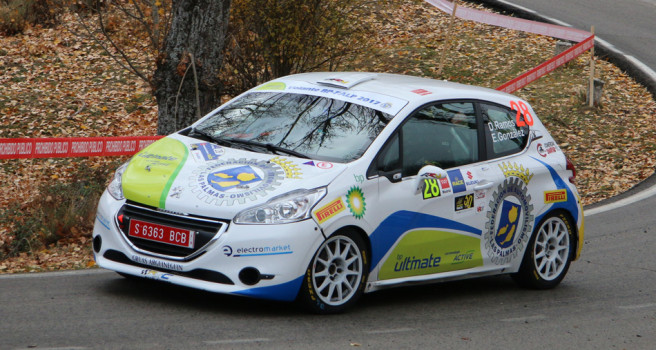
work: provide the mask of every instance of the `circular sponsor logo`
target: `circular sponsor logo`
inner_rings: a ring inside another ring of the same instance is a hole
[[[316,167],[317,167],[321,169],[329,169],[333,167],[333,164],[329,162],[321,161],[316,163]]]
[[[220,160],[204,167],[199,168],[189,179],[189,186],[192,192],[200,199],[209,204],[221,205],[225,204],[229,206],[235,203],[243,204],[248,200],[255,201],[258,196],[263,197],[270,191],[281,184],[278,182],[284,178],[284,173],[280,167],[274,163],[244,158],[240,159],[234,159]]]
[[[538,143],[537,146],[537,152],[543,157],[547,157],[548,153],[547,151],[541,143]]]
[[[353,216],[357,219],[361,219],[364,215],[366,208],[365,198],[362,190],[358,187],[353,186],[348,192],[346,196],[348,206]]]
[[[489,210],[486,215],[488,220],[483,238],[485,247],[492,262],[499,265],[508,263],[519,255],[528,240],[531,232],[534,218],[530,195],[527,195],[527,187],[521,179],[514,177],[510,177],[501,184],[493,194],[493,198],[489,205]]]

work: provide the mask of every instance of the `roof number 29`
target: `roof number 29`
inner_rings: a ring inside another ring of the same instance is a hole
[[[519,127],[532,126],[534,123],[533,117],[529,111],[527,106],[524,102],[520,101],[511,101],[510,104],[511,109],[517,112],[516,117],[516,125]]]

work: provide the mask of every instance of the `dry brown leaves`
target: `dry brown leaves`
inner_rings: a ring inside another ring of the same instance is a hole
[[[156,130],[156,107],[146,84],[118,68],[94,43],[82,41],[61,28],[51,29],[32,28],[22,36],[0,38],[0,83],[4,90],[0,97],[0,137],[38,137],[154,135]],[[547,127],[577,167],[579,190],[586,205],[623,192],[653,174],[656,149],[656,103],[646,90],[613,65],[596,59],[597,76],[606,82],[601,107],[586,108],[584,99],[588,75],[589,56],[585,55],[516,93],[530,102]],[[456,19],[450,49],[446,52],[443,73],[437,71],[446,42],[449,16],[420,0],[399,0],[400,6],[373,9],[369,18],[377,28],[367,50],[344,65],[341,69],[400,73],[432,77],[494,88],[551,57],[556,42],[552,39]],[[36,186],[43,181],[60,181],[79,166],[97,166],[107,158],[60,160],[22,160],[2,161],[0,171],[0,204],[5,205],[11,197],[28,202],[37,195]],[[77,242],[62,242],[30,255],[26,254],[0,262],[0,273],[84,268],[94,266],[88,240],[91,232]]]
[[[585,99],[589,74],[589,54],[587,53],[514,94],[530,102],[551,133],[575,164],[578,172],[578,188],[585,206],[626,191],[654,173],[656,149],[656,103],[647,90],[613,65],[600,59],[595,60],[595,77],[605,81],[602,101],[599,107],[588,108]],[[403,0],[401,6],[376,12],[369,20],[376,21],[379,35],[372,38],[371,46],[378,48],[373,54],[355,60],[346,68],[418,75],[495,88],[554,56],[555,39],[457,19],[452,34],[447,34],[451,17],[421,0]],[[440,62],[444,50],[444,69],[439,73]],[[485,11],[482,6],[465,3],[461,6],[472,6]]]

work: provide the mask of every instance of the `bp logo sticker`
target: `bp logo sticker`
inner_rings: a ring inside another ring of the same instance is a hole
[[[527,187],[521,179],[516,177],[511,177],[504,181],[493,194],[493,198],[490,204],[490,209],[487,213],[486,231],[483,237],[485,247],[493,263],[501,265],[509,262],[519,254],[528,240],[531,231],[534,218],[530,195],[527,195]]]
[[[365,198],[362,191],[359,187],[353,186],[348,192],[346,196],[348,206],[353,216],[357,219],[361,219],[364,215],[366,208]]]
[[[221,205],[225,204],[229,206],[237,202],[242,205],[248,200],[255,201],[258,196],[262,197],[280,185],[280,180],[284,177],[284,173],[280,167],[273,163],[253,159],[249,160],[243,159],[234,159],[220,160],[207,166],[199,168],[189,179],[189,186],[191,190],[198,198],[209,204]]]

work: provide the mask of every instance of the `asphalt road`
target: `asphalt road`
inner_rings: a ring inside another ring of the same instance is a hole
[[[346,314],[327,317],[309,315],[291,305],[212,294],[146,281],[132,281],[102,270],[62,273],[0,276],[0,349],[128,349],[190,348],[255,349],[348,349],[356,347],[382,349],[444,349],[448,348],[499,349],[653,349],[656,342],[656,262],[653,251],[656,246],[656,218],[653,214],[656,200],[653,196],[609,211],[599,211],[586,217],[586,236],[582,259],[573,264],[567,277],[559,287],[550,291],[521,290],[507,277],[495,277],[389,290],[366,295],[352,311]],[[594,23],[598,35],[624,51],[638,57],[654,69],[656,62],[654,47],[656,9],[655,0],[626,0],[618,3],[605,0],[550,1],[513,1],[584,29]]]
[[[558,288],[548,291],[521,290],[507,277],[503,276],[388,290],[366,295],[352,311],[346,314],[326,317],[307,314],[292,304],[270,302],[213,294],[147,281],[133,281],[102,270],[28,275],[0,276],[0,349],[48,348],[53,349],[174,349],[191,348],[248,349],[255,348],[278,349],[349,349],[359,344],[363,348],[388,349],[443,349],[447,348],[526,349],[562,348],[569,349],[652,349],[656,343],[656,261],[653,257],[653,249],[656,245],[656,218],[648,201],[642,201],[619,209],[588,217],[583,258],[573,264],[568,276]]]
[[[545,16],[565,22],[579,29],[588,30],[594,25],[597,36],[612,44],[622,51],[631,54],[656,71],[656,55],[655,51],[656,45],[656,0],[578,0],[574,1],[568,0],[508,0],[507,2],[525,7]]]
[[[656,0],[573,0],[468,0],[506,8],[511,7],[517,10],[516,6],[522,7],[528,11],[519,11],[519,15],[523,17],[531,17],[536,16],[563,22],[577,29],[590,30],[591,26],[595,26],[595,33],[597,40],[597,47],[605,54],[609,54],[615,63],[629,72],[642,83],[650,87],[652,94],[656,96]]]

